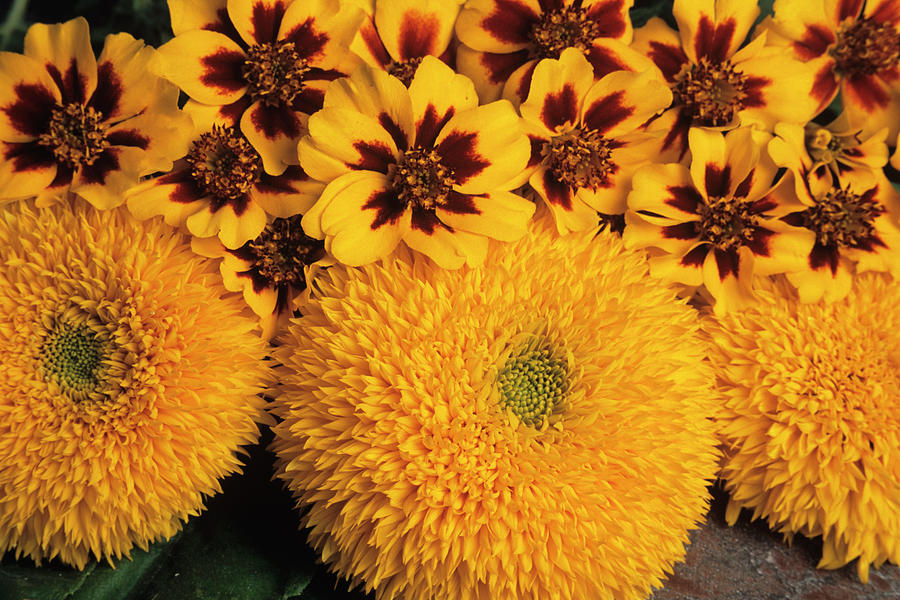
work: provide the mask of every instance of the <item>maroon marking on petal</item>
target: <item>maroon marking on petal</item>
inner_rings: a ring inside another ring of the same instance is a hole
[[[748,174],[742,182],[738,185],[733,194],[735,198],[746,198],[749,192],[752,187],[754,179],[755,169],[751,169]]]
[[[735,20],[731,18],[715,24],[707,15],[703,15],[700,20],[694,41],[695,52],[698,59],[705,57],[714,63],[721,63],[728,57],[729,47],[735,34],[736,24]]]
[[[240,98],[236,101],[230,104],[221,106],[218,111],[218,115],[229,124],[234,125],[238,124],[244,112],[251,104],[251,99],[245,95]]]
[[[731,276],[738,277],[739,269],[740,260],[739,255],[736,249],[722,250],[715,248],[714,255],[720,281],[724,281],[727,277]]]
[[[390,166],[396,163],[396,159],[390,148],[384,144],[379,142],[373,142],[357,141],[352,145],[360,154],[360,160],[355,163],[346,163],[349,168],[357,170],[365,170],[374,171],[387,174]]]
[[[704,262],[709,250],[712,247],[708,244],[700,244],[688,252],[681,258],[680,263],[683,266],[688,267],[701,268]]]
[[[440,206],[443,210],[457,214],[481,214],[473,199],[473,196],[459,193],[451,190],[448,194],[444,203]]]
[[[480,26],[498,41],[517,44],[522,43],[530,43],[530,35],[533,25],[539,21],[540,17],[529,7],[515,0],[495,0],[495,11],[482,20]]]
[[[111,132],[105,137],[111,146],[124,146],[137,147],[145,150],[150,144],[150,138],[140,133],[134,129],[128,129]]]
[[[301,58],[311,61],[323,53],[326,45],[330,37],[327,33],[317,31],[314,26],[315,22],[314,17],[309,17],[307,20],[290,30],[284,37],[285,40],[293,42],[296,50]]]
[[[274,4],[270,6],[258,2],[253,5],[252,12],[250,19],[254,38],[257,44],[271,43],[276,41],[278,30],[281,24],[283,16],[285,12],[285,6],[280,0]]]
[[[274,315],[282,315],[286,314],[290,316],[292,315],[291,306],[291,286],[287,284],[275,285],[275,289],[277,293],[275,306],[273,312]],[[305,280],[302,284],[301,290],[306,288]]]
[[[433,209],[425,209],[413,205],[411,219],[411,228],[421,231],[426,234],[432,235],[436,229],[441,228],[453,233],[454,229],[440,220]]]
[[[816,242],[811,251],[808,258],[808,263],[811,269],[815,271],[820,270],[825,267],[828,267],[834,277],[835,276],[839,265],[839,254],[837,246],[833,244],[827,246]]]
[[[522,76],[516,89],[516,95],[522,103],[527,99],[535,69],[537,65],[538,61],[534,60],[526,69]]]
[[[83,182],[89,184],[104,184],[108,175],[112,172],[120,169],[121,165],[118,159],[119,153],[118,149],[110,147],[106,149],[96,158],[92,164],[81,166],[80,175]]]
[[[230,93],[240,90],[245,87],[242,72],[242,67],[246,57],[243,52],[219,48],[215,53],[202,57],[200,61],[205,71],[200,78],[201,83],[209,87],[216,88],[224,93]]]
[[[838,24],[845,19],[858,17],[857,16],[861,13],[863,4],[864,4],[865,0],[839,0],[838,13],[837,12]]]
[[[405,12],[399,26],[398,47],[400,61],[407,61],[414,58],[420,58],[435,52],[440,25],[439,21],[436,16],[415,12]]]
[[[263,193],[276,194],[296,194],[298,193],[293,184],[309,180],[309,176],[305,173],[301,167],[296,165],[289,165],[282,175],[275,176],[265,173],[260,176],[260,180],[254,186],[257,190]]]
[[[764,89],[772,83],[770,79],[758,76],[745,76],[745,97],[743,100],[743,108],[754,108],[765,107],[766,103],[764,93]]]
[[[808,26],[803,36],[800,40],[793,42],[793,48],[798,57],[806,61],[811,60],[825,53],[830,45],[836,42],[836,35],[828,28],[818,24]]]
[[[572,210],[573,193],[571,187],[567,184],[558,180],[554,174],[548,169],[543,172],[543,181],[547,202],[559,206],[568,211]]]
[[[317,67],[312,67],[304,74],[304,80],[309,81],[315,80],[332,81],[346,76],[347,74],[335,69],[324,69]]]
[[[512,73],[517,69],[526,63],[529,59],[527,50],[520,50],[520,51],[509,53],[481,53],[480,61],[483,67],[488,71],[487,75],[489,80],[492,84],[501,84],[505,83]]]
[[[850,245],[855,249],[871,252],[876,252],[876,247],[889,248],[878,235],[872,235],[867,237],[856,240],[856,241]]]
[[[53,180],[48,187],[48,189],[52,189],[64,187],[68,187],[72,182],[74,175],[74,169],[67,164],[63,163],[58,165],[56,174]]]
[[[226,199],[215,196],[210,196],[208,210],[212,213],[217,212],[226,206],[230,206],[232,210],[238,218],[247,211],[251,203],[249,194],[245,194],[236,198],[230,198]]]
[[[376,214],[375,218],[371,225],[371,230],[376,230],[386,224],[396,225],[399,220],[405,212],[407,208],[407,204],[399,198],[393,189],[385,189],[374,191],[362,207],[363,209],[376,210]]]
[[[839,89],[839,81],[833,70],[833,62],[828,62],[819,69],[814,78],[814,82],[811,91],[811,96],[821,103],[830,102]]]
[[[405,151],[408,146],[407,136],[396,122],[385,112],[381,112],[378,117],[378,121],[382,126],[390,135],[399,151]]]
[[[199,186],[191,174],[190,169],[180,169],[157,178],[156,185],[175,185],[169,195],[169,200],[176,203],[187,204],[207,196],[206,192]]]
[[[685,240],[698,239],[700,234],[699,222],[694,221],[690,221],[674,225],[664,226],[661,230],[663,237],[673,239]]]
[[[476,152],[475,148],[478,135],[474,132],[451,131],[435,148],[436,152],[441,156],[441,163],[452,170],[454,180],[458,184],[462,184],[478,174],[491,165],[492,163]]]
[[[455,109],[452,106],[447,109],[443,116],[439,116],[434,105],[429,103],[422,117],[416,125],[415,146],[426,148],[432,147],[437,137],[441,130],[455,113]]]
[[[703,198],[696,189],[691,186],[667,186],[667,192],[671,195],[663,201],[668,205],[688,213],[697,213],[699,205],[703,202]]]
[[[791,213],[780,218],[780,220],[790,225],[797,227],[802,227],[805,221],[804,217],[803,212],[794,212],[796,213]]]
[[[845,79],[845,84],[851,88],[865,111],[872,112],[885,107],[890,103],[890,95],[875,75],[856,74]]]
[[[76,59],[72,57],[64,75],[60,72],[55,64],[48,62],[45,65],[46,70],[57,85],[61,93],[63,105],[70,103],[84,104],[87,99],[86,95],[87,77],[78,72],[78,67]]]
[[[365,23],[360,28],[359,33],[370,52],[381,65],[384,66],[391,62],[391,58],[384,45],[374,25],[370,19],[367,19]]]
[[[573,83],[567,82],[561,90],[557,92],[551,92],[545,96],[540,117],[545,126],[550,130],[554,130],[568,122],[577,122],[578,114],[578,99]]]
[[[307,87],[302,90],[295,98],[290,107],[294,111],[310,115],[321,109],[324,101],[324,90],[316,89]]]
[[[272,140],[280,137],[299,138],[302,130],[302,125],[298,117],[290,107],[276,105],[272,106],[260,102],[251,110],[250,117],[251,122],[256,130],[261,133],[268,139]]]
[[[539,4],[542,12],[548,12],[554,10],[558,10],[564,7],[565,3],[563,0],[539,0]]]
[[[749,206],[748,211],[752,214],[761,215],[774,209],[778,206],[778,202],[772,197],[767,195],[755,201]]]
[[[869,18],[878,22],[896,25],[900,24],[900,4],[895,0],[883,0],[875,9],[871,11]]]
[[[705,182],[707,197],[712,198],[720,198],[728,196],[729,189],[731,184],[731,169],[729,165],[722,167],[714,163],[707,163],[705,167]]]
[[[624,105],[622,101],[625,95],[625,91],[618,91],[606,96],[595,100],[585,112],[583,119],[583,123],[589,127],[603,134],[618,124],[625,120],[634,113],[634,107]]]
[[[3,159],[12,163],[12,171],[17,173],[44,169],[57,165],[54,155],[50,149],[35,142],[28,142],[24,143],[3,143]]]
[[[15,101],[0,108],[5,113],[14,129],[23,134],[36,137],[45,132],[53,110],[57,103],[50,90],[39,84],[18,83],[13,88],[13,92],[16,97]]]
[[[536,166],[541,163],[543,159],[542,152],[545,144],[550,141],[546,139],[528,134],[531,150],[527,168],[531,168]]]
[[[688,136],[692,123],[693,117],[686,110],[679,110],[675,121],[663,140],[662,145],[662,150],[666,150],[678,148],[679,152],[678,161],[682,160],[689,149]]]
[[[770,230],[760,226],[752,228],[750,237],[745,241],[744,245],[749,248],[754,255],[759,256],[767,257],[771,256],[770,239],[776,235],[776,232]]]
[[[598,80],[607,74],[611,72],[622,70],[632,71],[632,69],[625,63],[621,61],[614,51],[602,46],[594,45],[587,52],[587,58],[593,68],[595,80]]]
[[[116,72],[113,64],[107,60],[98,65],[98,75],[97,86],[90,99],[89,105],[102,114],[104,118],[108,118],[118,110],[123,90],[121,80]]]
[[[651,41],[648,56],[657,66],[662,72],[665,78],[668,82],[672,83],[684,64],[688,63],[689,59],[680,46]]]
[[[227,8],[223,7],[216,10],[217,20],[203,25],[201,29],[220,33],[228,37],[245,49],[247,45],[233,24],[227,11]]]
[[[602,2],[597,2],[589,7],[587,15],[589,19],[593,21],[599,26],[597,37],[612,38],[620,38],[625,32],[627,27],[625,19],[628,18],[628,11],[625,9],[623,0],[607,0]]]

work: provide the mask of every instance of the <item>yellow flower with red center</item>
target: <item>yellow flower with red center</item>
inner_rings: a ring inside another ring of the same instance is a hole
[[[325,241],[326,250],[340,262],[358,267],[390,254],[401,241],[447,268],[479,263],[484,260],[489,238],[508,242],[523,236],[535,204],[509,191],[523,181],[531,147],[513,107],[504,100],[480,106],[472,82],[432,56],[424,57],[408,89],[399,79],[365,65],[348,78],[334,83],[327,91],[323,109],[309,118],[309,134],[300,141],[299,154],[302,167],[312,178],[329,183],[316,203],[303,217],[302,226],[308,235]]]
[[[0,486],[0,555],[8,551],[39,561],[56,558],[82,569],[90,558],[111,560],[175,534],[187,518],[203,509],[205,497],[221,491],[220,478],[240,470],[242,446],[258,441],[258,424],[268,422],[261,393],[271,382],[266,348],[239,297],[229,295],[219,281],[212,262],[194,255],[186,237],[158,221],[138,222],[123,208],[100,212],[78,200],[35,210],[30,202],[21,202],[0,212]]]
[[[552,210],[560,233],[596,227],[599,212],[609,216],[625,213],[626,199],[634,170],[645,163],[658,145],[656,137],[637,130],[649,119],[669,106],[672,95],[658,71],[654,68],[641,74],[624,71],[613,72],[595,83],[592,66],[577,49],[563,50],[559,59],[544,59],[535,68],[528,97],[520,108],[532,146],[530,184]]]
[[[769,39],[814,68],[816,76],[812,94],[824,109],[839,93],[849,126],[871,133],[887,126],[891,140],[900,130],[900,120],[896,117],[900,109],[900,4],[899,0],[775,0],[774,17],[766,21]]]
[[[107,36],[101,55],[96,57],[91,46],[88,22],[80,17],[62,24],[34,24],[26,34],[24,55],[0,52],[0,202],[37,196],[39,204],[46,204],[73,192],[102,210],[122,204],[124,192],[144,175],[169,169],[187,142],[184,130],[188,120],[177,108],[177,89],[167,82],[146,73],[155,51],[125,32]]]
[[[790,539],[796,532],[809,537],[822,536],[822,557],[818,567],[836,569],[857,558],[859,577],[866,582],[870,567],[889,561],[900,564],[900,348],[900,311],[897,307],[900,283],[882,274],[868,273],[854,277],[853,288],[844,299],[834,302],[803,303],[785,281],[761,282],[759,301],[741,311],[704,319],[702,326],[710,341],[710,361],[726,399],[715,413],[724,441],[725,458],[721,475],[732,498],[725,516],[732,524],[744,507]]]
[[[756,2],[738,2],[726,0],[675,0],[672,10],[679,29],[674,31],[660,17],[651,18],[645,26],[635,31],[633,47],[652,59],[663,73],[674,94],[673,106],[653,123],[651,129],[664,131],[663,150],[669,160],[683,160],[688,149],[688,132],[692,127],[733,128],[740,125],[757,127],[770,131],[776,122],[807,123],[818,111],[819,102],[812,97],[814,70],[802,62],[785,56],[781,48],[767,47],[765,36],[759,36],[745,46],[741,47],[759,12]]]
[[[765,151],[771,135],[749,128],[738,128],[723,135],[716,131],[694,128],[689,133],[692,160],[689,168],[677,163],[644,166],[634,174],[632,190],[628,196],[624,240],[628,247],[654,248],[650,272],[655,276],[693,288],[703,287],[712,298],[717,315],[739,307],[752,299],[753,275],[769,275],[802,270],[816,238],[812,231],[790,225],[778,218],[807,207],[772,188],[777,169]]]
[[[159,47],[159,59],[154,64],[155,71],[184,90],[191,99],[184,109],[193,114],[202,113],[202,121],[214,120],[222,124],[236,126],[261,156],[264,170],[271,175],[279,175],[289,166],[297,164],[296,143],[304,133],[307,116],[319,109],[328,83],[346,74],[356,64],[348,50],[364,14],[357,6],[334,0],[171,0],[169,6],[175,38]]]

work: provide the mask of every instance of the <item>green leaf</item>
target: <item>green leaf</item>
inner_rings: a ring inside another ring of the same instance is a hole
[[[81,586],[90,575],[96,566],[93,562],[87,566],[83,572],[54,565],[46,565],[42,567],[37,567],[28,564],[26,560],[15,562],[5,560],[0,567],[0,600],[65,600]]]

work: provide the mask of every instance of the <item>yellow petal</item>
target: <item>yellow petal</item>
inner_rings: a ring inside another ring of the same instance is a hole
[[[507,242],[516,240],[526,233],[528,224],[535,210],[535,204],[511,192],[498,191],[471,199],[478,213],[467,213],[453,212],[437,208],[435,212],[440,220],[453,228]]]
[[[239,216],[230,204],[213,211],[209,207],[199,211],[190,216],[186,220],[187,229],[194,235],[201,237],[208,237],[217,235],[226,248],[235,249],[258,236],[266,226],[266,216],[262,208],[250,202]]]
[[[202,30],[192,30],[183,33],[162,45],[158,50],[150,65],[152,71],[174,83],[193,99],[204,104],[213,105],[224,105],[233,103],[243,96],[247,89],[241,71],[246,56],[241,48],[233,41],[221,33]]]
[[[305,0],[292,2],[285,13],[278,32],[278,39],[292,41],[300,52],[302,58],[308,61],[311,66],[323,69],[337,68],[344,60],[349,51],[349,47],[366,15],[359,7],[347,2],[335,2],[331,0]]]
[[[147,72],[155,50],[126,33],[108,35],[98,61],[98,86],[91,99],[91,105],[102,112],[106,121],[117,121],[137,114],[147,108],[158,96],[158,79]],[[177,94],[173,94],[171,98],[173,110],[177,110]]]
[[[183,32],[193,29],[223,30],[225,25],[231,25],[226,13],[226,0],[168,0],[168,5],[173,33],[177,36]]]
[[[18,54],[0,51],[0,140],[10,142],[27,142],[35,139],[44,132],[52,110],[60,101],[59,90],[42,65],[31,58]]]
[[[57,81],[64,102],[85,103],[94,91],[97,83],[97,63],[90,41],[89,23],[82,17],[77,17],[69,21],[51,25],[40,23],[32,25],[26,34],[24,45],[24,53],[46,67],[51,76]]]
[[[582,122],[587,126],[598,131],[607,137],[614,138],[634,131],[652,117],[669,107],[672,101],[672,94],[669,88],[656,69],[639,73],[620,71],[614,72],[605,76],[588,91],[582,107]]]
[[[227,0],[227,7],[228,16],[244,42],[249,46],[275,42],[278,33],[277,29],[285,14],[285,2],[281,0]]]
[[[527,100],[518,107],[524,120],[538,127],[548,134],[556,134],[573,129],[578,124],[583,99],[594,82],[593,68],[581,52],[574,48],[564,50],[558,60],[548,59],[541,60],[537,65],[532,76]]]
[[[382,41],[387,51],[394,60],[403,61],[428,55],[439,56],[446,50],[452,36],[459,8],[459,2],[443,0],[390,0],[376,3],[374,21]]]
[[[281,175],[289,165],[298,165],[297,145],[301,136],[305,133],[305,115],[295,112],[289,107],[279,105],[271,106],[257,100],[243,113],[240,123],[241,132],[259,154],[262,160],[264,169],[269,175]]]
[[[417,146],[428,147],[432,145],[443,126],[452,115],[478,106],[478,96],[471,80],[465,76],[456,74],[451,68],[436,58],[424,57],[409,87],[409,97],[411,101],[413,123],[415,128],[412,139]]]

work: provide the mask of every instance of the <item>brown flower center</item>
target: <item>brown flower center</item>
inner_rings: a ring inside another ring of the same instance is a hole
[[[745,95],[746,76],[736,70],[729,60],[716,64],[710,62],[704,57],[697,62],[685,65],[676,77],[676,84],[673,90],[674,104],[683,106],[696,125],[718,127],[727,125],[733,120],[736,113],[743,108],[743,102]]]
[[[414,147],[404,152],[395,167],[391,183],[399,198],[404,202],[423,209],[433,209],[444,204],[454,182],[452,170],[441,163],[439,154],[432,149]]]
[[[546,166],[558,180],[573,187],[595,189],[606,184],[614,166],[611,160],[611,151],[610,142],[595,130],[581,127],[552,138],[542,149],[542,155]]]
[[[830,49],[830,53],[835,60],[838,71],[846,75],[872,74],[895,66],[900,56],[900,34],[892,24],[880,22],[866,17],[844,24],[838,32],[836,44]]]
[[[759,217],[751,211],[752,203],[745,200],[740,200],[733,198],[710,198],[707,203],[701,203],[698,208],[698,213],[700,217],[700,240],[705,241],[722,250],[731,250],[746,244],[754,236],[754,230],[759,224]]]
[[[58,161],[68,163],[72,168],[84,165],[91,165],[109,145],[102,122],[102,114],[91,107],[87,107],[80,104],[72,103],[63,106],[57,106],[52,110],[47,131],[39,136],[38,143],[49,148]]]
[[[260,100],[268,105],[289,105],[304,87],[304,76],[310,69],[306,60],[300,57],[293,42],[282,40],[272,43],[258,44],[250,47],[247,52],[247,56],[242,67],[242,75],[248,86],[250,96],[255,100]]]
[[[262,175],[262,161],[258,154],[244,137],[232,127],[226,127],[215,125],[211,131],[203,134],[193,144],[186,158],[192,168],[191,174],[200,187],[207,193],[221,200],[233,201],[245,196]]]
[[[558,58],[564,49],[571,47],[586,50],[591,47],[594,40],[600,36],[600,24],[590,18],[584,8],[569,7],[544,12],[538,22],[533,25],[530,36],[535,48],[535,55],[540,58]]]
[[[320,259],[324,254],[324,242],[307,236],[301,226],[302,215],[296,215],[288,218],[278,218],[268,225],[258,237],[247,243],[246,249],[251,253],[254,266],[259,275],[275,286],[289,285],[296,291],[302,291],[306,286],[304,267]]]
[[[833,188],[823,197],[817,198],[815,206],[802,211],[803,226],[815,232],[817,243],[824,246],[835,245],[839,247],[854,246],[875,235],[874,220],[886,211],[874,197],[874,192],[860,195],[850,191],[849,188]]]
[[[389,74],[399,79],[408,87],[412,80],[423,58],[424,57],[416,57],[405,61],[391,61],[386,68]]]

